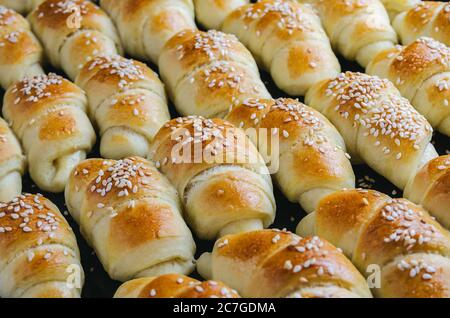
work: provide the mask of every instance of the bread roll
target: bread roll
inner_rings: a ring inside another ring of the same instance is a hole
[[[194,0],[195,8],[195,12],[197,20],[201,25],[207,29],[214,29],[219,30],[222,26],[223,22],[229,14],[239,7],[249,3],[249,0]]]
[[[5,90],[13,83],[25,77],[44,74],[40,63],[42,62],[42,48],[39,42],[31,31],[28,21],[22,16],[10,9],[0,6],[0,84]]]
[[[425,116],[432,126],[444,134],[450,137],[450,48],[431,38],[423,37],[404,47],[400,46],[389,50],[384,51],[377,55],[367,67],[367,73],[375,75],[391,80],[401,92],[403,96],[407,98],[418,111]]]
[[[273,222],[275,215],[275,204],[271,179],[267,168],[256,148],[248,139],[242,130],[236,128],[229,123],[219,119],[208,120],[201,117],[190,116],[185,118],[177,118],[164,125],[155,138],[152,145],[150,156],[161,170],[176,187],[184,204],[186,220],[198,237],[205,239],[212,239],[230,233],[241,232],[268,227]]]
[[[337,192],[323,199],[315,213],[308,216],[311,220],[304,224],[300,223],[297,233],[301,235],[305,232],[313,232],[341,248],[361,272],[367,275],[373,274],[380,275],[380,284],[374,284],[372,291],[374,296],[389,298],[448,298],[450,294],[450,233],[440,226],[425,210],[404,199],[394,199],[375,191],[358,189]]]
[[[113,280],[125,281],[135,278],[161,275],[167,273],[180,273],[187,274],[192,271],[195,246],[192,236],[181,215],[178,197],[176,191],[166,178],[159,173],[152,163],[141,158],[132,157],[117,161],[102,159],[89,159],[79,164],[71,175],[65,191],[66,205],[73,218],[80,224],[82,234],[93,247],[105,269]]]
[[[162,50],[159,65],[162,79],[167,84],[168,92],[178,111],[183,115],[199,115],[209,118],[215,118],[225,116],[233,104],[237,104],[248,98],[270,98],[270,95],[261,80],[257,66],[249,51],[237,40],[235,36],[216,31],[183,31],[170,39]]]
[[[425,36],[430,37],[445,44],[445,45],[450,46],[450,3],[438,1],[421,1],[412,8],[397,15],[392,23],[399,36],[400,40],[404,45],[408,45],[420,37]]]
[[[433,131],[426,119],[417,112],[406,99],[402,98],[399,92],[392,83],[384,79],[359,73],[346,72],[333,79],[324,81],[314,86],[308,93],[306,97],[306,103],[323,113],[336,127],[343,137],[345,141],[349,152],[356,162],[362,160],[398,187],[404,189],[409,180],[415,176],[418,170],[430,160],[438,156],[431,142]]]
[[[86,154],[90,152],[95,142],[95,133],[85,112],[87,105],[86,95],[79,87],[57,75],[51,73],[23,79],[10,87],[5,94],[3,112],[5,119],[12,123],[12,129],[21,141],[23,147],[29,163],[29,170],[32,180],[43,190],[53,192],[62,192],[72,170],[78,163],[86,158]]]
[[[196,28],[194,17],[194,7],[191,0],[102,0],[100,2],[103,9],[110,15],[117,25],[123,43],[127,53],[136,58],[141,60],[150,61],[157,64],[162,49],[166,42],[174,35],[185,29],[195,30]]]
[[[381,1],[390,15],[391,19],[395,18],[396,15],[402,12],[407,11],[412,8],[413,8],[422,1],[420,0],[381,0]]]
[[[220,280],[237,290],[242,297],[261,298],[348,298],[371,297],[370,291],[364,278],[344,255],[332,245],[319,237],[312,237],[302,238],[292,233],[276,230],[264,230],[253,232],[229,235],[216,242],[212,253],[204,253],[198,261],[198,270],[203,277]]]
[[[25,156],[23,155],[21,147],[17,139],[10,129],[8,125],[4,120],[0,118],[0,202],[8,201],[21,194],[22,188],[22,176],[25,171]]]
[[[26,14],[35,8],[41,3],[46,0],[0,0],[0,5],[12,9],[21,14]]]
[[[261,100],[250,99],[234,108],[225,119],[249,132],[249,136],[258,147],[266,162],[271,162],[275,179],[283,192],[291,202],[299,202],[305,211],[312,212],[321,198],[335,191],[345,188],[355,188],[355,177],[349,160],[346,156],[344,141],[338,132],[326,118],[317,111],[293,99]],[[274,150],[273,145],[278,148]]]
[[[71,80],[75,79],[78,73],[85,63],[98,55],[111,55],[123,52],[122,51],[120,40],[114,25],[109,17],[97,6],[91,2],[86,0],[46,0],[34,10],[30,13],[29,17],[33,30],[39,38],[43,44],[50,61],[53,67],[64,70]]]
[[[22,194],[10,201],[0,203],[0,297],[5,298],[79,298],[84,279],[83,270],[81,265],[79,252],[75,236],[71,228],[58,209],[52,202],[40,195]]]
[[[376,54],[388,48],[392,48],[397,42],[397,36],[395,31],[391,25],[389,17],[381,1],[377,0],[315,0],[298,0],[301,2],[310,2],[317,10],[326,31],[334,48],[346,58],[350,60],[356,60],[361,66],[365,67],[372,59]]]
[[[115,55],[113,56],[99,56],[86,63],[76,80],[77,84],[86,91],[89,102],[89,114],[92,120],[98,126],[101,137],[100,150],[102,157],[108,158],[119,159],[134,155],[139,156],[146,156],[149,151],[149,144],[162,125],[170,119],[164,88],[156,73],[142,63]]]
[[[340,72],[340,65],[332,50],[327,36],[322,27],[320,19],[310,5],[297,3],[290,1],[264,0],[257,3],[245,5],[240,7],[227,16],[221,29],[225,32],[235,34],[244,45],[252,52],[259,64],[270,72],[277,86],[290,95],[304,95],[313,84],[336,75]]]
[[[194,298],[239,298],[238,294],[233,290],[227,287],[223,283],[212,281],[201,282],[195,279],[183,275],[175,274],[167,274],[157,277],[142,278],[130,281],[125,283],[119,287],[114,296],[114,298]]]
[[[450,155],[442,156],[428,162],[407,185],[404,193],[405,197],[416,203],[421,205],[445,227],[450,230],[450,215],[449,211],[450,201]]]

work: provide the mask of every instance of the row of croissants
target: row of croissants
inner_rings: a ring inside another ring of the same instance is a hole
[[[84,278],[76,237],[58,207],[40,194],[22,194],[22,175],[27,171],[40,190],[64,194],[67,208],[111,278],[123,282],[115,297],[428,297],[450,297],[450,155],[439,156],[432,142],[434,129],[450,137],[450,4],[434,1],[396,0],[258,0],[100,0],[98,5],[88,0],[0,0],[0,85],[4,88],[3,117],[0,121],[0,297],[80,297]],[[269,230],[277,214],[272,181],[290,201],[297,202],[308,214],[297,227],[297,235],[284,230]],[[405,199],[395,199],[374,190],[356,189],[353,164],[365,163],[404,192]],[[291,98],[272,98],[260,76],[259,67],[269,72],[279,89],[292,96],[304,96],[305,104]],[[199,239],[216,240],[213,251],[194,260],[196,245],[191,230]],[[367,69],[365,73],[342,71],[335,52]],[[171,120],[166,93],[182,117]],[[87,159],[99,137],[101,159]],[[187,276],[195,269],[208,281],[201,282]],[[67,77],[44,72],[48,65],[64,73]],[[77,272],[79,284],[67,282]],[[159,69],[160,77],[145,62],[153,64]],[[206,31],[198,30],[196,20]]]

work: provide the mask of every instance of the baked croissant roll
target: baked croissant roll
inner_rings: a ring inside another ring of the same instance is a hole
[[[22,189],[22,176],[25,171],[25,159],[20,145],[17,139],[10,129],[8,125],[4,120],[0,118],[0,202],[9,201],[21,193]]]
[[[323,197],[337,190],[355,187],[355,177],[348,156],[345,152],[345,143],[335,127],[319,112],[293,99],[261,100],[255,100],[249,99],[231,111],[226,120],[250,132],[249,136],[258,147],[266,162],[278,162],[271,167],[275,170],[275,178],[283,192],[289,200],[300,203],[306,212],[312,212]],[[273,143],[272,138],[276,139],[279,149],[271,149]],[[249,130],[250,127],[258,131]],[[260,137],[260,133],[266,134]]]
[[[327,35],[323,29],[319,18],[310,5],[297,3],[289,1],[269,0],[264,0],[257,3],[245,5],[240,7],[227,16],[222,27],[223,32],[235,34],[244,45],[252,52],[256,59],[266,70],[270,72],[277,86],[290,95],[304,95],[310,86],[320,81],[337,75],[340,71],[340,65],[331,48]]]
[[[71,175],[65,192],[66,204],[70,213],[79,224],[83,235],[95,250],[102,264],[112,279],[124,281],[139,277],[156,276],[167,273],[180,273],[187,274],[192,271],[195,246],[191,233],[182,218],[177,193],[167,179],[158,172],[153,163],[137,157],[131,157],[119,161],[100,159],[90,159],[79,164]]]
[[[36,38],[32,33],[28,21],[18,13],[10,9],[0,6],[0,84],[5,90],[13,83],[25,77],[37,75],[44,73],[40,64],[42,61],[42,47]]]
[[[229,14],[239,7],[250,3],[250,0],[194,0],[195,8],[195,14],[198,22],[207,29],[214,29],[219,30],[222,26],[223,22]]]
[[[33,30],[42,42],[52,65],[56,68],[63,69],[70,79],[74,80],[78,73],[85,63],[98,55],[111,55],[123,52],[121,46],[117,32],[113,23],[103,10],[91,2],[86,0],[46,0],[31,13],[29,17]]]
[[[40,195],[22,194],[10,201],[0,203],[0,296],[4,298],[79,298],[84,279],[83,270],[81,265],[79,252],[75,236],[71,228],[58,209],[52,202]]]
[[[414,202],[421,205],[445,227],[450,230],[450,215],[449,211],[450,203],[450,155],[442,156],[428,162],[407,185],[405,189],[404,196]]]
[[[301,2],[311,2],[317,10],[327,33],[334,48],[346,58],[350,60],[356,60],[361,66],[365,67],[372,59],[376,54],[388,48],[392,48],[397,42],[397,34],[391,25],[389,17],[382,3],[378,0],[363,1],[359,0],[297,0]]]
[[[51,73],[23,79],[10,87],[5,94],[4,100],[3,113],[6,120],[12,123],[12,129],[21,141],[23,147],[29,163],[29,170],[31,177],[41,190],[53,192],[62,192],[72,170],[80,161],[84,160],[94,145],[96,137],[94,130],[85,112],[87,105],[86,95],[79,87],[57,75]]]
[[[398,14],[402,12],[407,11],[412,8],[413,8],[421,2],[421,0],[381,0],[381,1],[385,7],[389,14],[392,20]]]
[[[46,0],[0,0],[0,5],[11,9],[21,14],[26,14],[33,10],[35,8],[41,3]]]
[[[323,237],[342,249],[363,274],[370,267],[379,266],[380,283],[372,289],[374,296],[388,298],[425,298],[450,297],[450,233],[443,228],[420,207],[404,199],[393,199],[376,191],[366,190],[347,190],[332,194],[321,201],[317,210],[300,223],[297,233],[301,235],[313,232]]]
[[[431,125],[442,133],[450,137],[450,48],[439,42],[430,38],[423,37],[404,47],[400,46],[389,50],[384,51],[377,55],[367,67],[367,73],[391,80],[401,92],[404,97],[411,101],[412,105],[422,114],[427,118]]]
[[[449,46],[450,46],[450,3],[438,1],[421,1],[412,8],[399,14],[393,19],[392,23],[399,36],[400,40],[404,45],[408,45],[420,37],[425,36],[433,38]]]
[[[102,157],[119,159],[134,155],[145,156],[149,153],[149,143],[158,131],[170,118],[164,88],[156,73],[142,63],[115,55],[113,56],[98,56],[85,64],[76,80],[77,84],[86,91],[89,102],[89,113],[92,121],[97,124],[101,138],[100,150]]]
[[[399,188],[404,189],[409,180],[415,176],[418,170],[430,160],[438,156],[434,146],[430,143],[433,131],[426,119],[417,112],[405,98],[401,97],[400,93],[390,81],[359,73],[346,72],[333,79],[327,80],[317,84],[309,91],[306,97],[306,103],[323,113],[336,127],[343,137],[350,154],[356,161],[363,160],[373,169],[385,177]]]
[[[292,233],[278,230],[262,230],[226,236],[217,241],[212,252],[203,254],[197,263],[197,269],[203,277],[222,281],[231,287],[237,290],[242,297],[265,298],[346,298],[372,297],[370,291],[364,278],[341,251],[317,236],[302,238]]]
[[[201,282],[195,279],[183,275],[175,274],[168,274],[157,277],[152,277],[136,279],[125,283],[119,287],[114,296],[114,298],[197,298],[239,298],[237,292],[229,288],[222,283],[213,281],[209,281]]]
[[[117,25],[122,41],[127,53],[138,59],[152,62],[157,65],[159,56],[163,47],[168,40],[174,35],[185,29],[196,30],[194,14],[194,7],[191,0],[102,0],[100,2],[103,9],[110,15]]]
[[[200,117],[191,116],[184,118],[177,118],[164,125],[155,138],[151,149],[150,156],[161,170],[176,187],[185,207],[185,218],[198,236],[203,239],[213,239],[227,234],[265,228],[272,224],[275,216],[275,202],[270,174],[261,156],[256,148],[246,136],[244,132],[225,121],[218,119],[211,120]]]
[[[250,53],[234,36],[217,31],[211,31],[205,32],[192,30],[187,30],[179,33],[170,39],[161,52],[159,66],[162,79],[167,84],[168,92],[178,111],[183,115],[198,115],[210,118],[224,117],[232,105],[239,103],[248,98],[271,98],[260,77],[256,63]]]

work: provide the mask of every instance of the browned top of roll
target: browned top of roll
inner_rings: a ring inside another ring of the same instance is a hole
[[[46,0],[33,11],[32,15],[38,19],[39,23],[53,29],[68,28],[69,17],[77,15],[76,16],[80,18],[81,28],[92,28],[96,29],[101,21],[97,20],[99,16],[105,17],[107,15],[100,8],[90,1],[84,0]]]
[[[67,250],[77,250],[75,238],[69,225],[62,215],[52,203],[41,195],[21,194],[9,202],[0,202],[0,249],[1,253],[0,262],[0,269],[15,255],[30,248],[50,244],[60,244],[63,246],[67,246]],[[34,262],[32,266],[45,266],[45,260],[53,256],[49,253],[43,260]],[[29,254],[28,258],[30,262],[34,259],[33,254]]]
[[[237,298],[239,297],[237,293],[220,282],[210,281],[201,282],[195,279],[179,274],[167,274],[154,278],[143,278],[130,281],[122,285],[117,292],[115,297],[129,297],[133,293],[136,298]]]

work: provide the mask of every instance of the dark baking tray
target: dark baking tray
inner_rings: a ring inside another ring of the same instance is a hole
[[[79,231],[79,227],[69,214],[68,214],[63,194],[56,194],[41,192],[27,174],[23,181],[23,192],[35,193],[39,192],[43,194],[55,203],[64,214],[74,230],[76,234],[81,254],[81,259],[85,274],[85,284],[83,290],[82,297],[95,298],[108,298],[113,296],[120,283],[109,278],[92,249],[86,242]],[[277,206],[277,214],[273,228],[285,228],[294,232],[296,226],[299,221],[305,214],[299,205],[288,201],[284,195],[275,187],[275,195]],[[366,188],[372,188],[388,194],[394,197],[401,197],[402,193],[392,184],[365,165],[354,166],[358,186]],[[441,155],[448,154],[450,150],[450,138],[436,132],[433,141],[438,151]],[[274,98],[288,96],[276,87],[268,74],[262,71],[261,74],[264,82]],[[212,250],[213,242],[203,241],[196,238],[197,248],[197,257],[203,252]],[[340,57],[341,64],[344,71],[364,71],[354,63],[349,62]],[[99,157],[98,143],[89,157]],[[179,116],[171,103],[170,108],[172,118]],[[200,278],[198,274],[194,272],[193,277]],[[48,67],[47,71],[58,72]],[[157,70],[153,65],[149,65],[152,69]]]

